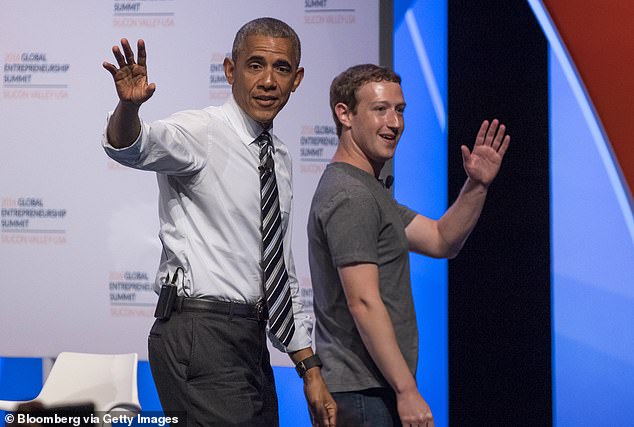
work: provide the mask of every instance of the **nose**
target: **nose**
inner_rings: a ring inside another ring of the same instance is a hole
[[[386,117],[386,124],[389,128],[398,130],[401,126],[402,116],[393,109],[390,109],[387,114]]]
[[[271,90],[276,88],[276,83],[273,69],[269,68],[265,68],[262,73],[260,81],[260,86],[265,89],[267,90]]]

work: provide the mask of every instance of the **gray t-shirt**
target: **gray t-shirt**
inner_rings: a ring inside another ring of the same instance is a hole
[[[347,305],[337,268],[354,263],[373,263],[378,265],[380,294],[393,323],[398,344],[411,372],[415,374],[418,352],[418,337],[415,314],[411,290],[408,245],[404,228],[415,218],[415,212],[397,203],[383,185],[371,175],[347,163],[333,163],[327,167],[319,183],[313,198],[308,221],[309,257],[314,297],[314,309],[316,321],[316,349],[324,365],[322,373],[330,392],[353,391],[376,387],[390,387],[366,350]]]

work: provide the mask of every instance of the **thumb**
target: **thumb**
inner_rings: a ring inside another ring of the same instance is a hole
[[[462,145],[461,147],[461,151],[462,155],[463,163],[466,163],[469,159],[471,154],[467,146],[466,145]]]

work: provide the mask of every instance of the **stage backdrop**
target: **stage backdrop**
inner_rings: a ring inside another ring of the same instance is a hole
[[[552,316],[553,424],[559,427],[586,425],[631,426],[634,416],[634,286],[634,151],[631,144],[634,108],[630,94],[634,87],[632,51],[634,43],[629,30],[634,14],[634,6],[629,2],[603,1],[598,9],[591,3],[566,0],[529,0],[549,42],[550,130],[551,163],[552,261]]]
[[[157,84],[156,94],[140,110],[145,120],[160,119],[178,110],[222,104],[231,91],[224,78],[222,63],[239,26],[258,16],[272,16],[288,22],[302,39],[302,63],[306,71],[304,81],[275,123],[275,130],[289,146],[294,160],[294,227],[293,246],[303,302],[311,307],[312,299],[305,233],[307,212],[316,182],[336,148],[337,140],[328,105],[328,87],[333,77],[351,64],[379,61],[379,0],[231,0],[140,0],[136,1],[28,0],[3,4],[0,16],[3,85],[0,106],[0,203],[2,225],[0,231],[0,270],[3,283],[0,342],[0,356],[54,357],[61,351],[102,352],[137,352],[146,359],[146,337],[151,324],[156,298],[152,287],[161,249],[158,234],[156,177],[153,173],[136,171],[119,166],[107,157],[100,145],[107,112],[115,108],[117,100],[111,76],[100,66],[104,60],[113,62],[111,47],[124,36],[133,42],[142,37],[147,43],[149,80]],[[288,364],[288,358],[274,351],[273,364]]]

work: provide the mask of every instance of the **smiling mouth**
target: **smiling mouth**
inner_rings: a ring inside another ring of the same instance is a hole
[[[385,140],[389,141],[390,142],[396,142],[396,141],[398,135],[394,133],[382,133],[378,135]]]

